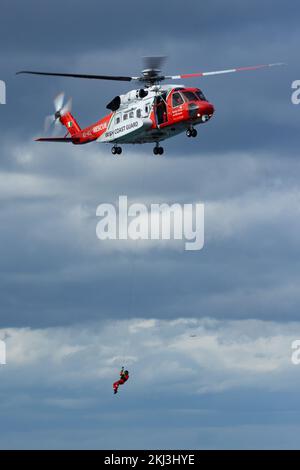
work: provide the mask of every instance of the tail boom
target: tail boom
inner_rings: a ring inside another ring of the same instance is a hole
[[[80,133],[81,131],[81,129],[79,125],[76,120],[70,112],[68,112],[59,118],[62,125],[64,125],[67,129],[70,136],[75,136],[75,135]]]
[[[66,128],[68,132],[65,137],[53,138],[41,138],[35,140],[42,142],[70,142],[76,145],[80,145],[95,141],[104,133],[106,132],[109,126],[113,113],[106,116],[94,124],[83,129],[82,130],[76,120],[70,112],[66,112],[66,113],[60,116],[59,117],[60,122]]]

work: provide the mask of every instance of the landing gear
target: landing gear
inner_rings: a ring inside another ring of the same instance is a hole
[[[196,129],[192,128],[188,128],[190,129],[187,129],[186,133],[187,137],[196,137],[198,133]]]
[[[112,154],[115,155],[121,155],[122,153],[122,148],[119,146],[113,146],[111,150]]]
[[[163,155],[164,151],[163,147],[160,147],[158,143],[157,143],[153,150],[154,155]]]

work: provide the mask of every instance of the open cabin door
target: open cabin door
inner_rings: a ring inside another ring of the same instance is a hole
[[[161,127],[168,124],[168,111],[166,101],[167,94],[166,93],[162,93],[162,94],[156,97],[155,100],[155,112],[156,122],[157,126]]]

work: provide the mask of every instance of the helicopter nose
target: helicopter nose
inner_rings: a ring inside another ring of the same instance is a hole
[[[200,119],[204,122],[205,122],[211,118],[214,113],[214,108],[212,104],[211,103],[202,101],[203,102],[191,103],[189,106],[189,113],[191,118],[194,119]]]
[[[211,103],[207,102],[206,105],[206,114],[211,115],[215,114],[214,113],[214,107]]]
[[[197,117],[202,119],[201,120],[204,122],[208,121],[212,116],[214,113],[214,108],[212,104],[208,102],[203,102],[199,104],[198,109]]]

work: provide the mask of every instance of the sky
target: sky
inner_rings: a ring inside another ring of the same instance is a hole
[[[249,2],[214,0],[205,4],[195,1],[152,2],[150,7],[134,1],[102,4],[94,0],[80,1],[23,2],[0,0],[0,79],[7,83],[6,105],[0,105],[0,338],[6,341],[7,365],[0,365],[0,449],[254,449],[299,448],[300,412],[298,396],[300,367],[291,363],[292,342],[300,338],[299,302],[300,208],[299,118],[300,106],[291,104],[292,82],[300,78],[298,55],[300,5],[294,0],[254,0]],[[197,139],[187,139],[184,133],[164,143],[164,157],[153,157],[151,145],[124,146],[122,157],[112,157],[109,146],[97,143],[81,146],[35,143],[34,138],[43,135],[44,117],[53,111],[53,97],[62,90],[73,99],[73,114],[83,128],[106,114],[106,104],[116,95],[128,91],[132,84],[14,75],[22,69],[138,76],[144,55],[166,55],[165,74],[188,73],[283,61],[287,65],[266,70],[190,80],[184,84],[201,88],[216,109],[212,120],[199,128]],[[96,208],[101,203],[116,203],[120,195],[127,195],[130,202],[153,203],[205,203],[205,242],[202,250],[187,253],[179,243],[101,242],[96,236]],[[130,379],[115,397],[111,386],[123,364],[130,370]]]

